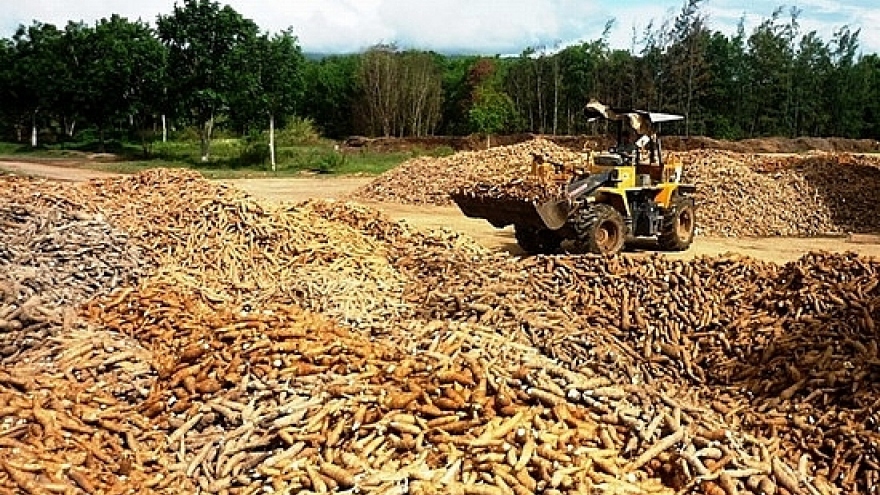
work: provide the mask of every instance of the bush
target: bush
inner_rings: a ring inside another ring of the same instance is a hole
[[[192,125],[177,129],[169,133],[169,139],[199,143],[200,139],[198,126]],[[212,130],[212,140],[229,139],[233,139],[237,137],[234,131],[221,126],[216,124]]]
[[[180,141],[198,143],[200,138],[199,137],[199,129],[195,126],[188,126],[170,131],[169,133],[169,140]]]
[[[242,166],[259,165],[265,164],[269,161],[270,155],[268,147],[268,140],[262,135],[258,133],[252,133],[242,140],[243,145],[240,152],[238,165]]]
[[[276,147],[301,145],[306,144],[314,144],[320,141],[320,136],[312,119],[293,116],[287,123],[284,128],[276,131],[275,139]]]
[[[347,160],[345,155],[334,150],[319,146],[311,147],[292,147],[278,148],[276,154],[278,165],[278,170],[289,170],[309,171],[321,173],[330,173],[336,171],[345,165]]]
[[[344,154],[334,151],[330,151],[322,156],[314,169],[315,170],[321,173],[330,173],[339,169],[345,165],[346,158]]]

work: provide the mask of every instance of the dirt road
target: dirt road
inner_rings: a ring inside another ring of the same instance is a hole
[[[0,162],[0,171],[3,171],[20,175],[40,177],[54,180],[67,181],[85,181],[97,178],[103,178],[112,176],[115,174],[77,167],[75,162],[59,161],[55,161],[43,163],[12,161],[6,161],[4,160]]]
[[[854,251],[864,255],[880,258],[880,236],[859,235],[846,238],[712,238],[698,237],[690,249],[682,253],[667,253],[668,256],[687,259],[705,255],[716,255],[732,252],[778,263],[795,260],[807,252],[816,250],[838,252]],[[446,228],[468,234],[488,248],[505,250],[517,254],[521,253],[515,241],[512,228],[497,230],[485,221],[464,217],[456,207],[429,207],[367,202],[365,204],[382,210],[392,218],[404,220],[413,225],[426,228]],[[226,181],[256,196],[277,201],[301,201],[313,198],[341,198],[358,187],[369,182],[370,178],[310,178],[306,179],[247,179]],[[642,251],[635,251],[634,255],[646,255],[651,253],[649,245]]]
[[[710,238],[698,237],[692,247],[684,253],[672,253],[667,255],[679,258],[690,258],[706,255],[715,255],[733,252],[773,262],[782,263],[796,259],[808,252],[818,250],[834,252],[854,251],[864,255],[880,258],[880,236],[859,235],[846,238]],[[365,203],[382,210],[392,218],[406,221],[415,226],[426,228],[446,228],[468,234],[488,248],[508,251],[517,254],[521,253],[516,244],[511,228],[497,230],[484,221],[466,218],[454,207],[426,207],[381,203]],[[296,202],[314,198],[342,198],[358,187],[369,182],[371,178],[355,177],[311,177],[307,178],[265,179],[239,179],[222,181],[236,186],[257,197],[273,201]],[[111,174],[73,167],[42,163],[0,162],[0,169],[20,174],[46,177],[57,180],[82,181],[98,177],[107,177]],[[651,250],[644,250],[633,255],[647,255]]]

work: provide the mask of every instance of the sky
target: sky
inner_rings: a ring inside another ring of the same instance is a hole
[[[615,20],[609,39],[612,47],[630,49],[634,30],[640,35],[652,20],[659,22],[680,12],[684,0],[227,0],[228,4],[244,16],[254,20],[262,29],[276,32],[291,26],[306,53],[335,53],[356,52],[378,43],[396,43],[399,47],[427,49],[445,53],[494,54],[519,54],[526,48],[563,46],[600,37],[607,20]],[[785,3],[756,0],[705,0],[702,7],[711,29],[734,34],[739,19],[745,17],[747,33],[778,6],[795,7],[801,10],[799,21],[802,33],[814,30],[827,42],[835,30],[845,25],[855,29],[861,28],[860,47],[864,53],[880,53],[880,7],[875,0],[798,0]],[[0,37],[10,37],[18,25],[37,20],[62,26],[71,20],[89,23],[116,13],[128,18],[154,22],[158,14],[170,14],[175,0],[0,0]]]

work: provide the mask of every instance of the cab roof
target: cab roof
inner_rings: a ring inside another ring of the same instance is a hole
[[[647,119],[651,124],[684,120],[684,116],[675,114],[652,112],[641,110],[605,107],[614,112],[606,114],[588,106],[584,112],[589,120],[604,118],[611,120],[624,120],[628,119],[630,115],[638,115]]]
[[[650,112],[642,110],[609,107],[595,100],[591,100],[585,108],[585,112],[588,122],[602,118],[617,121],[626,121],[635,129],[641,132],[645,133],[655,124],[666,122],[680,121],[685,118],[680,115],[666,113]]]

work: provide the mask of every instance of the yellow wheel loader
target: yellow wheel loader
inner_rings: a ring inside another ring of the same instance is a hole
[[[531,180],[542,180],[550,187],[564,186],[561,199],[539,203],[508,198],[490,198],[454,193],[452,198],[466,216],[485,219],[498,229],[513,225],[518,245],[528,253],[557,253],[566,242],[569,250],[609,255],[617,253],[628,243],[645,238],[654,238],[660,248],[666,250],[686,250],[693,241],[695,225],[694,185],[681,184],[682,164],[678,161],[664,160],[660,142],[655,129],[661,123],[682,120],[683,116],[634,110],[612,109],[592,100],[585,109],[589,121],[604,119],[616,124],[617,144],[607,152],[589,153],[588,170],[575,170],[565,164],[547,162],[540,156],[534,156]]]

